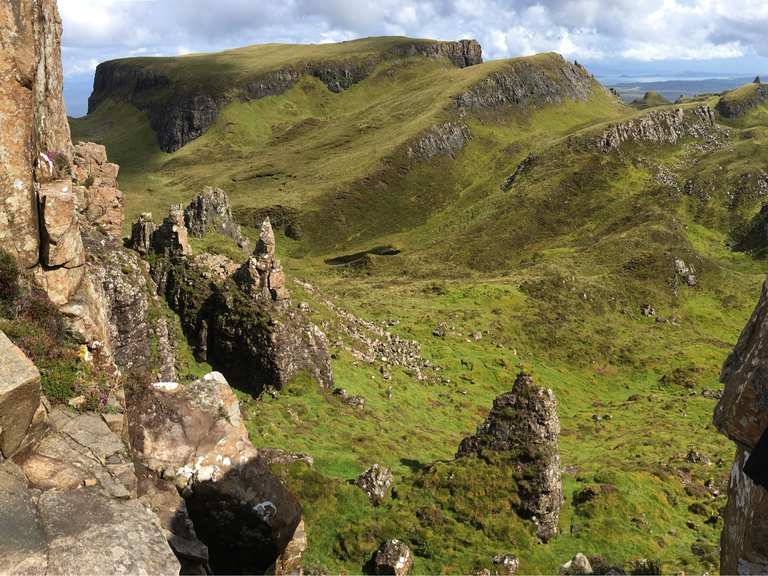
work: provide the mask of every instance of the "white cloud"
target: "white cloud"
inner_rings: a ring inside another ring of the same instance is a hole
[[[276,2],[245,0],[58,0],[64,23],[65,67],[68,74],[83,70],[84,62],[141,53],[175,54],[188,51],[208,51],[261,42],[329,42],[369,35],[392,34],[449,39],[473,36],[483,44],[487,58],[497,58],[555,49],[570,57],[587,60],[621,58],[643,61],[729,58],[753,54],[768,54],[768,3],[764,0],[284,0]]]

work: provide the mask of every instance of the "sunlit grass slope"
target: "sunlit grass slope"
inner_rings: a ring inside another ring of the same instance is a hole
[[[551,573],[577,552],[602,555],[606,562],[625,566],[640,558],[659,559],[665,572],[716,573],[723,496],[734,447],[710,425],[714,405],[719,369],[755,304],[765,262],[733,249],[746,234],[765,199],[768,128],[760,116],[719,133],[716,146],[685,138],[675,146],[627,143],[619,152],[604,153],[583,144],[609,124],[641,114],[598,88],[585,102],[566,101],[538,107],[507,106],[478,113],[457,110],[454,97],[484,78],[515,63],[499,61],[459,70],[439,61],[411,58],[382,64],[370,77],[338,95],[307,77],[281,96],[229,104],[206,134],[173,154],[160,152],[144,115],[127,105],[107,102],[85,119],[73,121],[73,135],[104,142],[121,170],[129,217],[148,209],[162,216],[170,203],[188,201],[205,183],[224,187],[237,207],[287,206],[299,210],[303,236],[296,241],[278,233],[278,248],[289,275],[310,280],[324,297],[292,285],[294,300],[307,302],[330,338],[336,384],[367,399],[364,411],[352,408],[303,377],[274,397],[240,397],[254,444],[306,452],[316,458],[312,470],[300,464],[278,470],[302,500],[309,537],[305,567],[357,574],[384,537],[402,538],[415,550],[417,573],[467,573],[490,566],[493,555],[512,553],[521,559],[520,573]],[[519,369],[531,370],[539,384],[552,388],[558,397],[565,500],[558,537],[546,545],[535,542],[533,525],[513,514],[515,475],[493,457],[452,462],[458,443],[481,422],[496,395],[509,389]],[[371,321],[399,320],[391,331],[420,342],[424,356],[443,368],[441,383],[418,382],[398,368],[384,381],[378,366],[357,361],[341,344],[350,344],[322,297]],[[409,158],[407,146],[432,126],[448,121],[465,123],[473,136],[461,150],[426,161]],[[396,475],[396,496],[374,509],[348,481],[375,461],[391,467]],[[370,255],[361,267],[333,267],[325,261],[377,246],[395,246],[398,255]],[[695,267],[696,286],[687,286],[675,271],[675,258]],[[553,54],[531,59],[546,70],[555,62]],[[207,240],[196,247],[227,253],[228,248]],[[295,50],[331,50],[343,59],[344,45]],[[525,158],[531,158],[510,185],[503,185]],[[432,334],[438,322],[450,327],[443,339]],[[262,57],[277,58],[278,47],[262,47]],[[642,315],[643,305],[653,306],[656,316]],[[257,66],[244,57],[233,66]],[[192,67],[182,72],[193,79],[200,73]]]

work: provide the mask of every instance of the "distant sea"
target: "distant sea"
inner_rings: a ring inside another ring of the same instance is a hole
[[[683,96],[689,97],[704,94],[711,94],[731,90],[754,80],[754,76],[715,77],[671,76],[596,76],[606,86],[611,87],[617,90],[626,103],[642,97],[648,90],[657,92],[672,102]]]

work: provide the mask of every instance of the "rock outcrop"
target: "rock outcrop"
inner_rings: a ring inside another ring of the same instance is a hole
[[[7,458],[12,457],[22,444],[35,413],[40,403],[40,374],[38,370],[22,351],[11,342],[4,333],[0,331],[0,456]]]
[[[104,100],[110,98],[128,102],[148,113],[151,127],[157,134],[161,150],[172,152],[205,133],[216,118],[220,109],[233,100],[253,100],[283,94],[305,75],[317,78],[332,92],[338,93],[367,78],[382,61],[415,56],[431,58],[445,58],[458,68],[482,63],[482,49],[475,40],[463,40],[456,42],[443,42],[415,40],[396,43],[393,47],[377,53],[368,51],[355,55],[353,49],[348,59],[310,60],[240,78],[227,85],[226,91],[216,86],[220,83],[192,85],[172,74],[184,62],[168,59],[162,72],[130,59],[110,61],[100,64],[96,70],[93,92],[89,99],[89,113],[94,111]],[[157,97],[159,90],[167,90],[175,96],[171,100]]]
[[[233,217],[228,197],[224,191],[219,188],[205,187],[203,191],[193,199],[191,203],[184,209],[184,218],[187,229],[190,235],[197,238],[202,238],[209,232],[214,232],[230,238],[243,248],[247,245],[247,239],[243,236],[239,226]]]
[[[605,153],[618,150],[624,145],[629,143],[652,144],[662,145],[667,144],[674,144],[686,137],[701,139],[711,135],[716,129],[714,112],[707,105],[701,104],[691,108],[677,108],[673,110],[654,110],[638,118],[615,124],[605,129],[594,141],[594,146],[600,151]]]
[[[466,438],[461,442],[456,458],[477,454],[483,449],[506,453],[510,459],[510,464],[519,468],[529,480],[520,496],[520,514],[535,520],[539,537],[547,541],[557,534],[560,509],[563,499],[560,475],[559,438],[560,426],[556,408],[556,400],[553,391],[536,387],[531,376],[522,372],[516,379],[511,391],[496,398],[488,417],[479,427],[475,435]]]
[[[55,0],[42,0],[38,2],[5,2],[0,9],[0,44],[4,48],[0,52],[0,123],[3,133],[0,142],[0,245],[16,256],[24,269],[38,264],[40,238],[38,227],[36,181],[49,168],[42,155],[60,155],[66,164],[72,154],[69,131],[62,95],[62,74],[60,60],[61,23]]]
[[[262,223],[259,240],[253,254],[240,268],[234,275],[235,281],[245,293],[255,300],[264,299],[277,301],[286,300],[290,297],[286,284],[286,278],[279,261],[275,254],[275,237],[268,217]]]
[[[192,255],[187,243],[183,241],[187,234],[179,206],[175,206],[163,226],[151,234],[150,251],[160,257],[154,259],[151,273],[168,304],[179,316],[185,333],[200,360],[209,362],[235,385],[258,394],[266,387],[272,386],[279,389],[301,371],[306,370],[324,386],[330,388],[333,381],[325,336],[290,299],[283,271],[275,254],[275,238],[268,219],[263,222],[260,238],[253,254],[240,266],[224,256],[207,254]],[[141,250],[146,249],[145,241],[148,219],[143,215],[134,226],[134,246]]]
[[[560,55],[552,53],[537,56],[539,62],[533,58],[522,58],[511,60],[501,69],[487,76],[455,98],[456,105],[459,110],[488,111],[507,106],[524,108],[561,103],[567,101],[583,101],[588,99],[595,90],[604,90],[583,67],[565,61]],[[540,60],[547,59],[545,63]]]
[[[408,147],[407,152],[409,158],[416,158],[429,161],[438,156],[445,155],[453,156],[461,150],[472,137],[471,132],[468,126],[452,122],[447,122],[428,129],[424,134]]]
[[[736,455],[729,481],[727,507],[724,514],[724,525],[721,541],[721,554],[720,571],[725,574],[758,574],[768,572],[768,490],[757,483],[745,473],[745,465],[768,427],[768,409],[765,402],[768,392],[767,382],[765,376],[768,369],[768,281],[763,287],[759,302],[722,370],[721,379],[725,386],[722,397],[715,410],[714,422],[720,432],[736,443]]]
[[[58,407],[49,413],[44,409],[44,432],[39,443],[30,445],[10,459],[0,463],[0,546],[3,572],[13,574],[44,574],[105,573],[124,574],[145,573],[175,575],[179,573],[179,564],[167,543],[156,516],[136,500],[137,480],[127,447],[98,414],[75,414]]]

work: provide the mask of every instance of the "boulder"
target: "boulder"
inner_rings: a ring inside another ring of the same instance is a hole
[[[394,479],[392,473],[389,469],[378,464],[374,464],[358,476],[354,484],[361,488],[366,494],[372,504],[376,506],[382,503],[386,497],[392,484]]]
[[[10,458],[21,445],[26,435],[40,402],[40,374],[31,360],[0,331],[0,454],[6,458]]]
[[[120,501],[109,497],[98,488],[84,488],[70,491],[52,490],[44,492],[39,498],[38,507],[46,538],[49,574],[146,574],[175,576],[179,574],[180,565],[169,546],[155,516],[136,500]]]
[[[45,536],[24,474],[11,460],[0,463],[0,537],[0,572],[5,575],[14,576],[44,576],[47,572],[47,553]]]
[[[557,532],[560,509],[563,499],[560,471],[559,444],[558,440],[560,429],[555,396],[551,390],[535,386],[532,376],[521,372],[516,379],[511,391],[496,398],[487,419],[479,426],[475,435],[466,438],[461,442],[456,458],[477,454],[483,450],[492,450],[506,453],[514,464],[532,478],[524,492],[520,494],[521,503],[519,513],[535,520],[539,537],[546,541],[552,538]]]
[[[383,543],[376,552],[373,559],[373,565],[374,573],[380,575],[385,575],[404,576],[411,573],[413,566],[413,556],[408,546],[402,541],[395,539],[390,539]]]
[[[195,482],[186,500],[188,509],[198,535],[207,545],[210,551],[211,567],[215,574],[249,574],[262,573],[278,560],[294,566],[300,565],[300,555],[305,544],[295,541],[287,556],[283,556],[294,538],[301,521],[301,507],[297,501],[271,472],[268,466],[259,458],[254,458],[241,465],[232,466],[221,478]]]
[[[239,226],[234,219],[227,194],[221,189],[208,186],[203,189],[184,210],[185,223],[190,235],[201,239],[209,232],[214,232],[230,238],[242,247],[247,246],[248,240],[243,235]]]
[[[582,575],[590,575],[594,573],[589,559],[583,553],[577,553],[572,559],[568,561],[560,567],[560,574],[563,575],[573,576]]]
[[[714,422],[719,431],[736,443],[736,454],[729,481],[727,506],[723,516],[724,526],[721,538],[720,571],[725,574],[768,573],[768,491],[753,480],[744,472],[745,464],[768,427],[768,409],[764,401],[768,393],[768,384],[765,376],[768,371],[768,281],[763,286],[759,301],[750,319],[742,332],[734,349],[726,361],[721,373],[721,380],[724,385],[723,394],[715,409]]]
[[[134,452],[146,467],[167,478],[177,477],[177,484],[184,487],[191,482],[221,479],[233,466],[242,464],[255,457],[257,453],[250,442],[240,414],[239,401],[223,376],[213,371],[192,383],[182,385],[171,382],[159,382],[148,387],[130,391],[127,399],[131,442]]]

